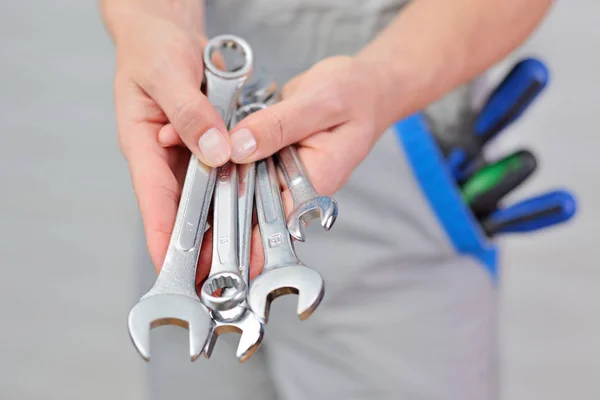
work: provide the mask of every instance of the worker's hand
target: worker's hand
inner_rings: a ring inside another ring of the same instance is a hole
[[[382,81],[374,67],[358,58],[341,56],[326,59],[290,81],[282,89],[282,99],[279,103],[252,114],[237,124],[230,132],[232,147],[231,159],[238,163],[251,162],[270,156],[286,145],[297,143],[300,157],[317,192],[322,195],[332,195],[348,180],[352,172],[365,158],[387,126],[386,116],[380,115],[382,96],[378,82]],[[262,268],[263,257],[258,229],[254,230],[252,252],[252,277]],[[292,200],[289,190],[284,188],[283,197],[287,212],[291,212]],[[174,145],[178,140],[177,135],[163,138],[162,145]]]
[[[162,147],[159,143],[159,136],[176,134],[199,159],[211,166],[219,166],[230,158],[230,144],[224,123],[200,90],[203,74],[203,47],[206,42],[202,30],[202,1],[188,0],[175,2],[160,0],[130,1],[108,1],[103,3],[104,19],[117,47],[117,67],[114,87],[119,144],[129,164],[133,185],[143,219],[149,253],[157,270],[161,268],[174,223],[186,167],[189,159],[189,151],[182,147]]]
[[[374,77],[375,71],[357,58],[339,56],[324,60],[302,74],[294,78],[282,88],[282,101],[247,117],[232,129],[230,135],[232,146],[231,158],[234,162],[241,163],[258,160],[271,155],[286,145],[297,143],[299,147],[298,151],[315,188],[321,195],[331,195],[345,183],[356,166],[364,159],[386,127],[382,126],[377,106],[379,95]],[[286,200],[290,201],[291,197],[286,191]]]
[[[380,97],[377,72],[357,58],[343,57],[333,57],[320,62],[304,73],[294,78],[282,88],[282,100],[278,103],[248,116],[231,130],[232,153],[231,157],[234,162],[243,163],[258,160],[273,154],[286,145],[297,143],[299,155],[317,192],[322,195],[333,195],[349,178],[352,172],[365,158],[377,140],[387,127],[379,111]],[[253,236],[251,277],[262,268],[264,260],[260,239],[259,231],[256,227]],[[290,191],[284,187],[283,197],[287,214],[291,211],[293,202]]]

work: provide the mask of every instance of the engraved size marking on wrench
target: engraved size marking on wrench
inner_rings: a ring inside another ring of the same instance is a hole
[[[274,247],[282,244],[283,242],[283,238],[282,234],[278,233],[275,234],[269,237],[268,242],[270,247]]]

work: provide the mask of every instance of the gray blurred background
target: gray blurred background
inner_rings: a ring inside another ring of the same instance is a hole
[[[135,283],[134,256],[140,249],[137,205],[130,184],[127,166],[118,150],[112,100],[114,49],[102,26],[95,1],[68,0],[54,1],[0,1],[0,127],[4,140],[0,146],[0,262],[3,272],[0,282],[0,399],[143,399],[142,379],[144,364],[130,343],[126,328],[127,312],[138,296]],[[562,185],[574,191],[579,200],[579,214],[571,224],[533,235],[508,237],[502,241],[502,379],[504,400],[529,400],[600,399],[600,248],[595,224],[600,222],[600,191],[598,186],[600,139],[596,129],[600,116],[596,90],[599,86],[600,2],[589,0],[558,1],[541,28],[515,54],[492,70],[499,79],[518,55],[536,55],[544,59],[552,71],[548,89],[524,117],[499,139],[497,151],[529,144],[539,156],[540,169],[525,186],[510,196],[512,200]]]

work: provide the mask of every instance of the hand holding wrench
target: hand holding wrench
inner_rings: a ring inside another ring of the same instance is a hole
[[[280,150],[276,156],[293,199],[294,203],[293,209],[287,219],[287,225],[290,233],[296,240],[305,241],[305,228],[312,220],[320,217],[321,224],[326,231],[330,230],[336,220],[338,212],[338,204],[332,197],[324,196],[319,196],[309,179],[295,147],[291,145]],[[251,101],[256,104],[263,103],[270,105],[279,101],[280,93],[277,93],[277,83],[261,75],[253,84],[245,87],[243,94],[240,98],[240,103],[247,104]]]
[[[193,154],[190,159],[174,226],[164,263],[154,285],[130,311],[128,322],[130,336],[137,349],[145,360],[150,360],[150,329],[161,325],[172,324],[188,328],[190,341],[190,355],[192,362],[200,355],[207,339],[212,322],[208,310],[203,306],[197,293],[195,284],[197,264],[216,178],[216,169],[208,169]],[[252,69],[252,53],[248,44],[240,38],[230,35],[214,37],[207,45],[204,54],[206,89],[209,100],[220,114],[227,126],[239,91]],[[215,51],[225,46],[242,51],[245,61],[244,67],[231,72],[220,71],[212,62],[211,58]]]
[[[252,311],[263,321],[267,323],[270,304],[277,297],[288,294],[298,294],[298,302],[297,313],[302,320],[308,318],[320,303],[324,295],[324,283],[320,274],[302,263],[296,256],[293,244],[285,222],[285,216],[282,201],[279,182],[273,160],[269,158],[257,162],[256,198],[258,219],[265,259],[264,270],[250,285],[247,301]]]

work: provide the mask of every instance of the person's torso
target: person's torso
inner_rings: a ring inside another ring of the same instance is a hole
[[[236,0],[228,1],[206,0],[206,29],[210,36],[225,33],[237,34],[247,40],[253,49],[257,69],[265,68],[281,85],[297,74],[304,71],[320,60],[333,55],[351,55],[363,47],[396,16],[407,0],[276,0]]]

